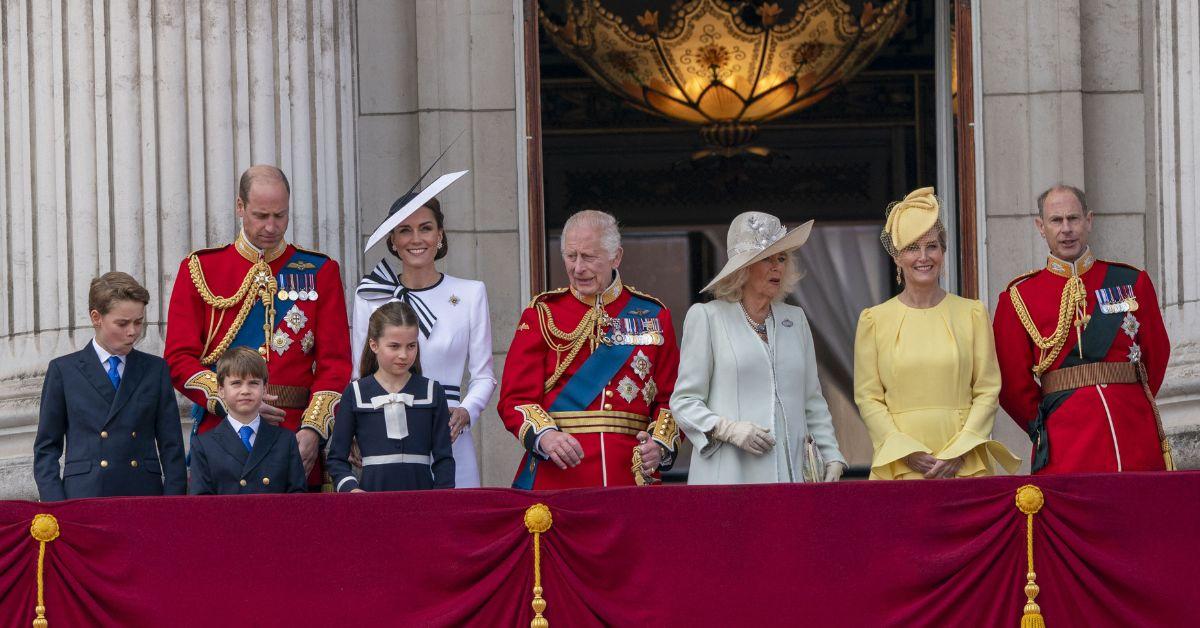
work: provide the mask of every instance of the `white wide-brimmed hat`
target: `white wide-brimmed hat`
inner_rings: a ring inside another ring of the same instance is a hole
[[[805,243],[810,235],[814,220],[810,220],[788,232],[777,217],[762,212],[750,211],[741,214],[734,218],[729,228],[727,238],[727,263],[702,291],[708,291],[721,281],[741,269],[776,254],[797,249]]]
[[[393,229],[419,209],[427,202],[455,181],[467,174],[468,170],[444,174],[419,193],[412,190],[393,205],[387,218],[378,226],[365,245],[364,252],[368,251],[376,244],[386,238]]]

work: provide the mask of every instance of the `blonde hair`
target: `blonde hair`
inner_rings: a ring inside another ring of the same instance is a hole
[[[722,280],[712,287],[710,291],[714,298],[729,302],[737,302],[742,300],[744,293],[745,285],[749,279],[750,265],[746,265]],[[794,252],[783,252],[786,257],[781,284],[781,289],[774,299],[777,303],[783,300],[794,291],[797,284],[803,278],[804,274],[797,266]]]

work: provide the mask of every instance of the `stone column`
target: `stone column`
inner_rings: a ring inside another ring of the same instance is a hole
[[[983,95],[983,187],[976,194],[985,204],[987,241],[980,254],[981,265],[985,265],[989,294],[980,297],[994,313],[998,295],[1013,277],[1045,264],[1046,247],[1035,228],[1036,196],[1045,188],[1060,181],[1082,186],[1084,179],[1084,139],[1081,78],[1080,0],[987,0],[980,3],[981,76],[978,88]],[[1029,438],[1002,410],[995,421],[995,436],[1023,458],[1028,458]]]
[[[445,213],[450,252],[439,265],[445,273],[485,281],[489,295],[496,376],[500,378],[506,351],[525,300],[520,260],[529,253],[519,236],[518,185],[524,185],[518,165],[518,142],[524,142],[519,126],[517,80],[517,21],[521,0],[418,0],[414,2],[359,0],[357,10],[360,151],[359,155],[362,208],[359,227],[363,244],[392,205],[451,142],[456,142],[427,182],[446,172],[469,169],[472,173],[438,196]],[[504,430],[492,406],[483,414],[474,432],[483,485],[508,487],[521,454],[516,440]],[[362,258],[362,268],[369,269],[388,251],[381,245]]]
[[[34,497],[30,464],[41,382],[47,360],[81,348],[92,336],[86,307],[90,279],[111,269],[130,272],[151,290],[143,351],[161,353],[166,309],[179,261],[194,249],[230,242],[238,230],[233,212],[237,175],[251,163],[276,163],[286,171],[292,184],[290,239],[343,260],[347,279],[358,276],[357,182],[351,28],[353,4],[331,0],[209,0],[136,0],[100,3],[48,0],[35,2],[7,1],[0,3],[2,95],[0,99],[0,182],[0,300],[0,497]]]
[[[1197,245],[1200,240],[1200,41],[1200,0],[1162,0],[1146,10],[1147,43],[1142,49],[1152,88],[1148,92],[1148,107],[1154,131],[1148,143],[1150,162],[1155,166],[1147,183],[1160,213],[1149,224],[1152,242],[1146,257],[1155,261],[1157,271],[1154,277],[1172,341],[1172,356],[1159,402],[1165,426],[1172,437],[1177,462],[1182,468],[1200,468],[1200,249]]]

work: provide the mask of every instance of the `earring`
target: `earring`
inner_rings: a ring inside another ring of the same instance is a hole
[[[440,239],[436,247],[439,250],[443,248],[443,243]]]
[[[903,279],[901,267],[897,265],[896,270],[896,282],[898,286],[903,286]]]

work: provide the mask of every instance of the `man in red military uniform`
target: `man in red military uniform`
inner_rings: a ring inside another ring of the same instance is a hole
[[[242,227],[233,244],[196,251],[181,263],[170,301],[164,354],[175,387],[197,405],[193,410],[194,429],[204,433],[225,419],[218,397],[214,363],[230,347],[247,346],[258,351],[268,363],[267,397],[260,409],[262,419],[282,424],[295,433],[311,487],[320,487],[322,474],[318,458],[322,441],[329,438],[334,406],[350,379],[351,365],[346,305],[338,264],[324,254],[299,248],[283,241],[289,218],[290,187],[284,174],[277,167],[260,165],[249,168],[241,177],[235,208]]]
[[[498,407],[501,419],[527,450],[513,484],[515,488],[539,489],[646,484],[655,481],[658,471],[673,464],[680,433],[668,407],[678,368],[679,355],[669,311],[660,301],[623,284],[617,270],[623,253],[615,219],[606,213],[589,210],[573,215],[564,227],[562,252],[571,286],[536,296],[522,314],[506,360]]]
[[[1035,473],[1152,471],[1173,467],[1154,399],[1163,380],[1170,348],[1154,288],[1146,273],[1131,266],[1096,259],[1087,245],[1093,218],[1080,189],[1057,185],[1039,196],[1036,223],[1051,253],[1044,268],[1016,278],[1000,296],[994,322],[997,352],[1002,375],[1000,405],[1029,433],[1034,446],[1031,470]]]

